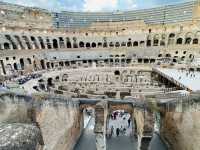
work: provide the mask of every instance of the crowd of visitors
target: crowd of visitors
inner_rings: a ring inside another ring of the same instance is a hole
[[[114,137],[123,136],[128,134],[130,133],[127,133],[128,128],[130,131],[131,125],[131,119],[129,114],[127,113],[122,112],[124,111],[116,111],[112,113],[110,117],[110,123],[107,130],[107,138],[111,138]]]

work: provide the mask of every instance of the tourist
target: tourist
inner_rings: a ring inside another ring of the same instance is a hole
[[[111,135],[110,136],[112,137],[114,133],[114,128],[115,127],[111,126],[111,134],[110,132]]]
[[[116,134],[118,138],[120,131],[120,130],[118,127],[116,130]]]
[[[128,128],[129,128],[131,123],[131,119],[129,117],[128,122]]]

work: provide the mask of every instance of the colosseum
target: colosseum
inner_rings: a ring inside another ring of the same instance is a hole
[[[0,150],[199,150],[200,144],[200,122],[199,118],[200,112],[200,11],[200,0],[190,0],[185,2],[159,6],[153,8],[125,11],[103,12],[94,12],[50,11],[46,9],[18,5],[0,1]]]

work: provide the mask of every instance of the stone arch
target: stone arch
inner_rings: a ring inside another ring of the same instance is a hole
[[[176,44],[179,45],[183,44],[183,38],[179,37],[181,38],[179,38],[176,40]]]
[[[77,39],[76,37],[73,37],[73,48],[78,48]]]
[[[198,38],[194,38],[193,40],[193,44],[198,44],[199,43],[199,39]]]
[[[28,49],[32,49],[32,47],[29,40],[27,36],[22,36],[22,37],[24,40],[26,44]]]
[[[92,42],[91,47],[94,48],[96,47],[96,43],[94,42]]]
[[[18,49],[18,48],[12,37],[9,35],[5,35],[6,39],[10,42],[13,48],[14,49]]]
[[[24,70],[25,64],[24,63],[24,59],[23,58],[19,58],[21,59],[19,60],[20,62],[21,69]]]
[[[23,45],[21,40],[19,36],[18,35],[14,35],[14,37],[18,43],[20,45],[21,49],[25,49],[24,45]]]
[[[53,39],[53,48],[58,49],[58,43],[57,39]]]
[[[109,47],[114,47],[114,46],[113,42],[110,42],[109,45]]]
[[[48,69],[52,68],[50,66],[50,62],[47,62],[46,65]]]
[[[18,68],[17,63],[15,63],[13,64],[14,70],[18,70]]]
[[[68,81],[68,74],[63,74],[62,79],[62,81]]]
[[[42,69],[43,69],[47,68],[45,66],[45,62],[42,58],[42,60],[40,60],[40,64]]]
[[[120,43],[118,42],[116,42],[115,45],[115,47],[120,47]]]
[[[48,49],[52,49],[52,46],[50,42],[50,40],[47,36],[46,40],[47,46]]]
[[[146,46],[148,47],[151,46],[151,39],[152,39],[150,35],[148,35],[147,38]]]
[[[130,39],[127,43],[127,47],[132,47],[132,43]]]
[[[4,44],[4,49],[9,50],[7,49],[11,49],[10,46],[11,45],[7,42],[5,43]]]
[[[108,43],[106,42],[104,42],[103,45],[103,47],[108,47]]]
[[[153,46],[158,46],[159,44],[159,35],[157,33],[155,36],[154,34],[153,41]]]
[[[82,41],[79,42],[79,47],[82,48],[86,47],[85,46],[84,42]]]
[[[121,45],[121,47],[125,47],[126,46],[126,42],[122,42]],[[132,43],[131,42],[131,44],[132,44]]]
[[[91,47],[89,42],[86,43],[86,48],[90,48]]]
[[[59,37],[59,44],[60,48],[65,48],[65,43],[63,37]]]
[[[175,33],[170,33],[168,37],[168,45],[173,45],[174,44],[175,36],[176,36]]]
[[[41,48],[41,49],[45,49],[45,45],[43,40],[42,37],[39,36],[38,38]]]
[[[98,44],[98,47],[102,47],[102,43],[100,41]]]
[[[72,45],[69,37],[67,37],[66,40],[67,48],[72,48]]]
[[[163,34],[161,35],[160,46],[165,46],[166,36],[167,35]]]
[[[133,44],[134,47],[138,46],[138,41],[134,41]]]
[[[27,58],[28,63],[31,64],[32,64],[32,62],[30,58]]]
[[[193,36],[194,35],[190,32],[188,33],[186,33],[185,38],[185,44],[191,44]]]
[[[119,70],[115,70],[114,74],[117,76],[121,75],[120,74],[120,71]]]
[[[171,54],[167,53],[166,56],[167,57],[169,57],[167,58],[171,57]]]
[[[39,49],[39,47],[35,37],[33,36],[30,37],[30,38],[36,49]]]

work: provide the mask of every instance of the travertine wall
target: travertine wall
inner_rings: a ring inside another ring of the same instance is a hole
[[[39,140],[40,144],[44,144],[43,148],[46,150],[72,150],[78,139],[82,131],[83,125],[83,117],[82,112],[79,111],[79,107],[78,102],[74,102],[70,100],[66,99],[58,98],[53,96],[43,97],[29,97],[21,95],[16,96],[15,94],[11,93],[4,93],[0,95],[0,124],[2,123],[7,124],[22,123],[25,125],[32,124],[39,129],[40,133],[39,138],[42,134],[42,139]],[[15,134],[14,129],[12,134]],[[38,142],[33,141],[34,144]],[[20,140],[21,139],[15,139]]]
[[[178,112],[166,112],[161,118],[161,137],[169,143],[170,149],[175,150],[199,150],[200,144],[200,121],[199,119],[200,111],[191,112],[187,111],[182,113]]]

